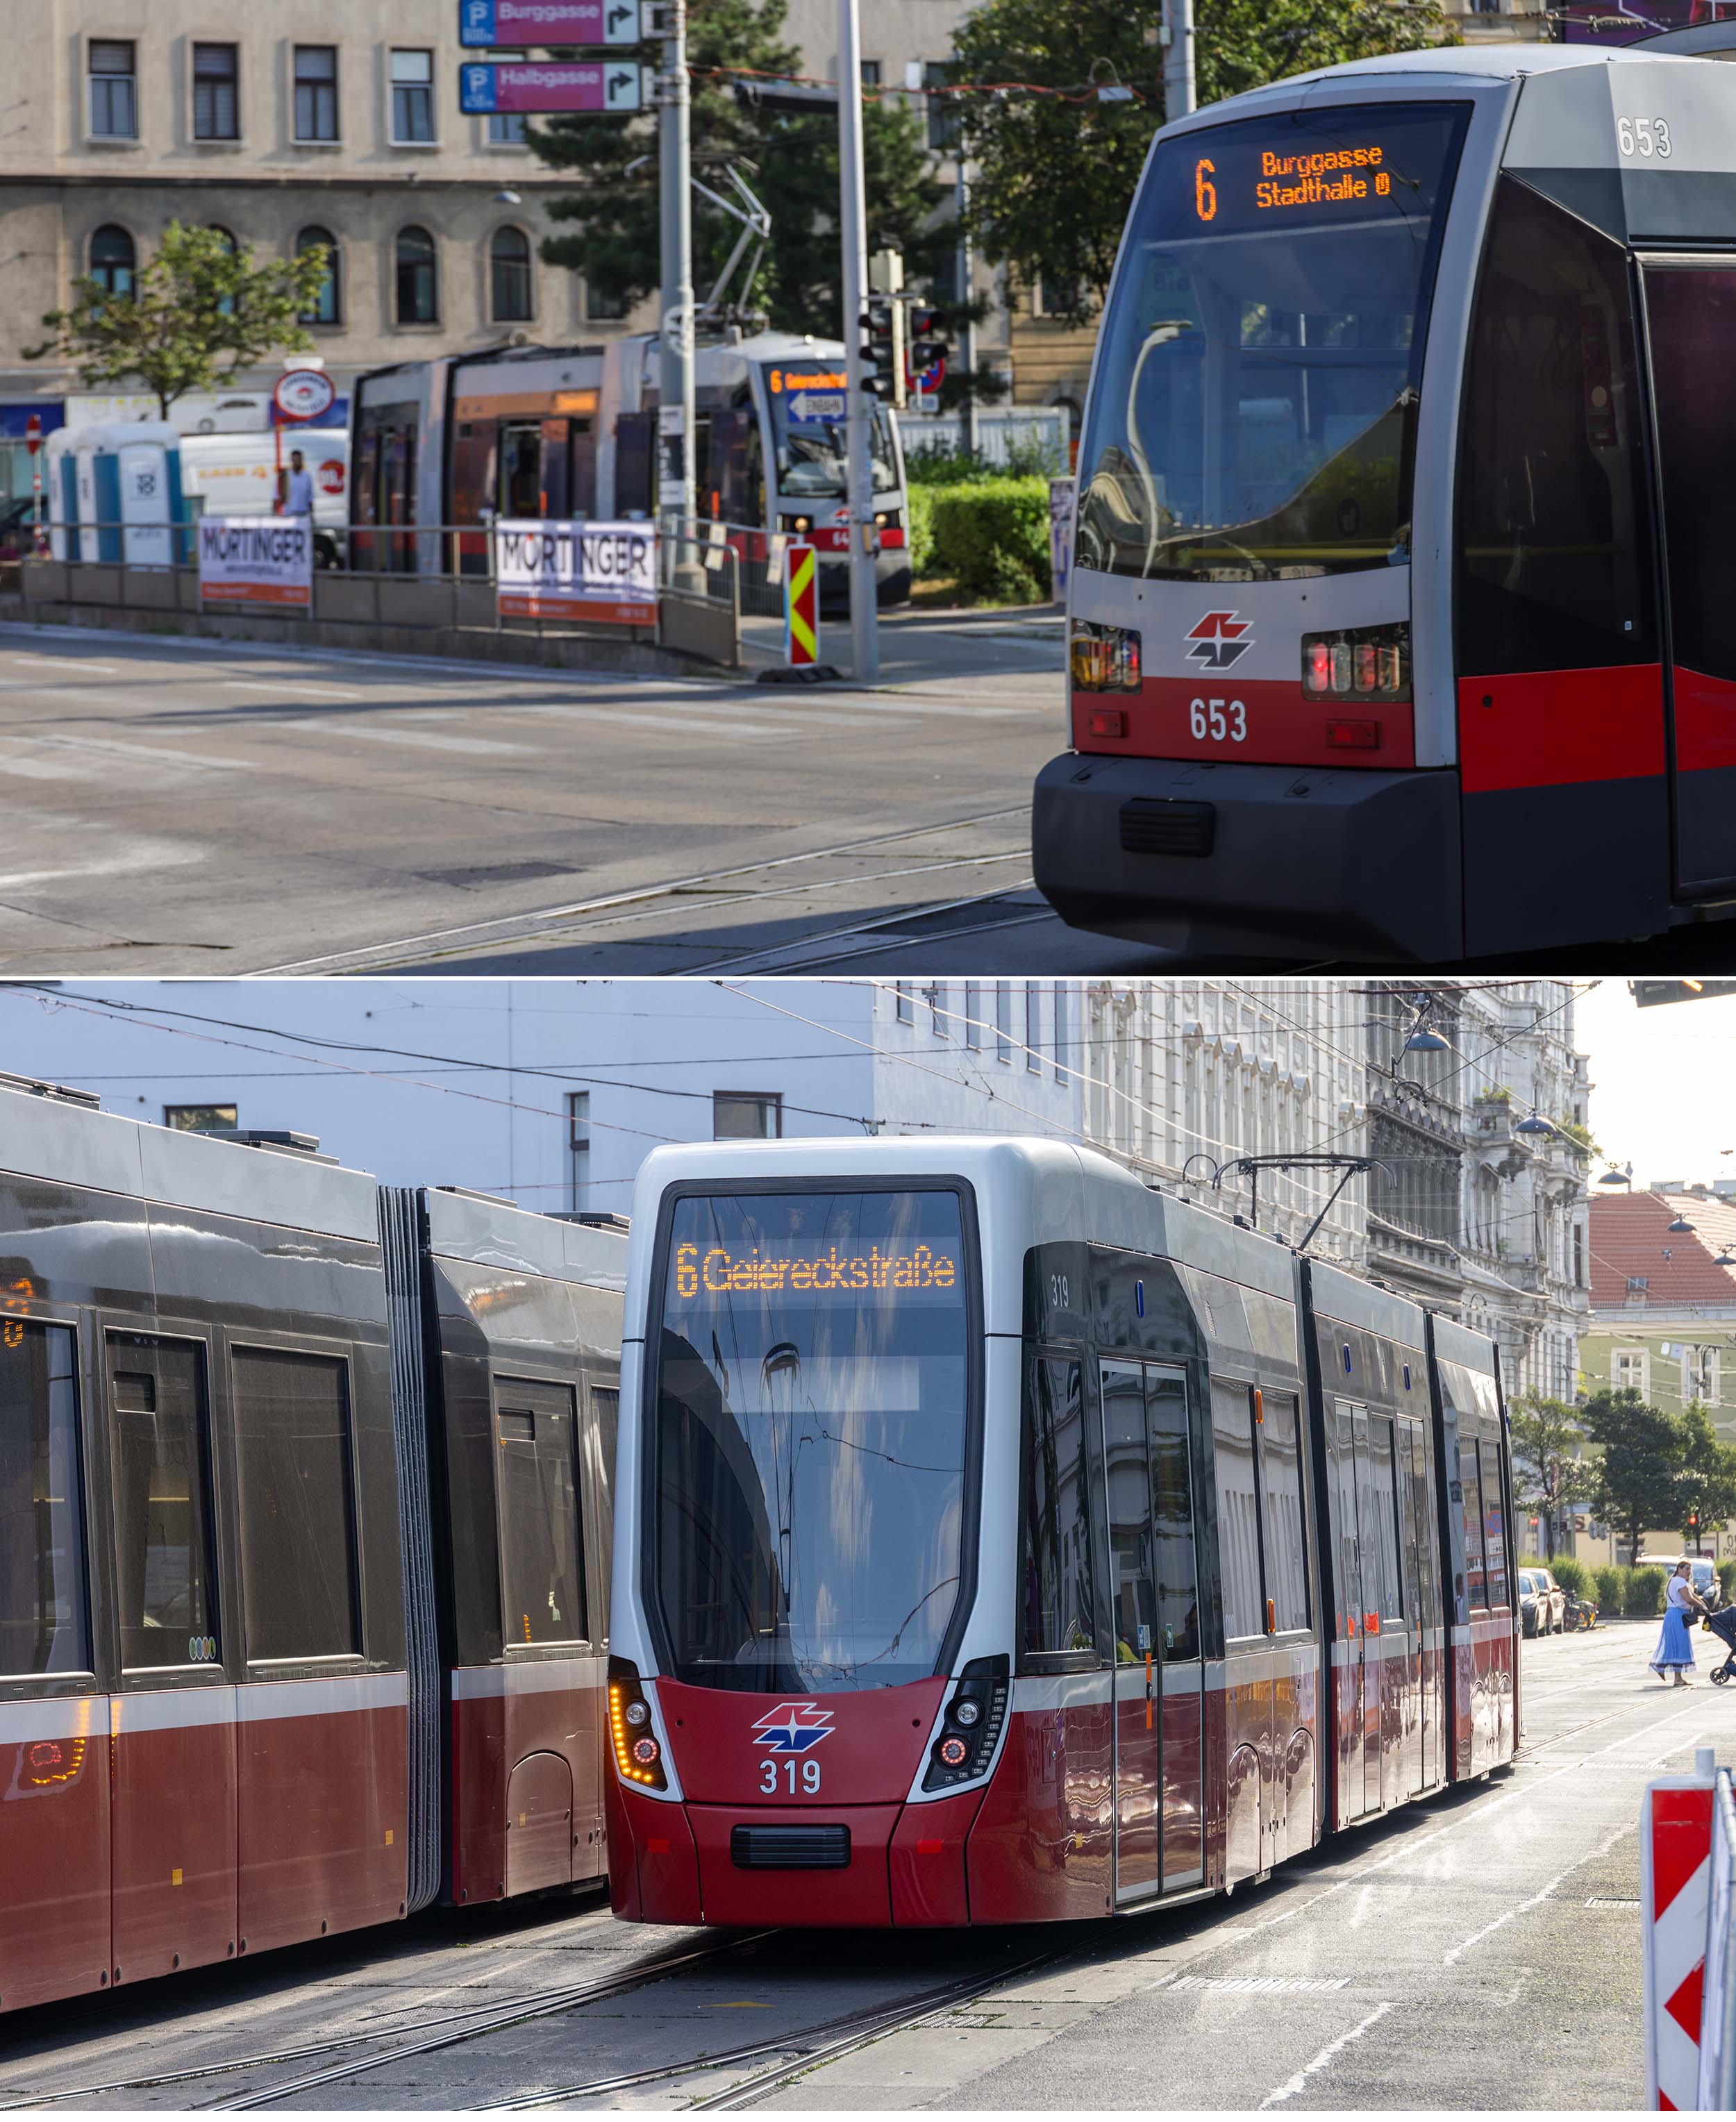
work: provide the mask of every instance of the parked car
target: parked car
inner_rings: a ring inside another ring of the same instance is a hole
[[[1564,1632],[1566,1625],[1566,1599],[1563,1591],[1547,1568],[1526,1568],[1518,1573],[1523,1634],[1528,1637]]]
[[[1689,1563],[1691,1586],[1696,1596],[1713,1608],[1722,1603],[1715,1563],[1711,1558],[1701,1556],[1654,1556],[1649,1554],[1642,1557],[1639,1566],[1659,1568],[1671,1575],[1684,1559]]]

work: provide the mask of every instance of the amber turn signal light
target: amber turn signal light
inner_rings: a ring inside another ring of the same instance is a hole
[[[627,1660],[611,1658],[608,1682],[609,1720],[612,1752],[617,1773],[624,1783],[642,1788],[661,1790],[668,1787],[662,1764],[662,1746],[649,1728],[650,1715],[636,1670]]]

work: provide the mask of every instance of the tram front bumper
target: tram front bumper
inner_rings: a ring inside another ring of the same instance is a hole
[[[1425,962],[1449,961],[1463,956],[1460,802],[1457,774],[1450,770],[1390,772],[1207,763],[1067,753],[1050,760],[1036,778],[1032,824],[1036,886],[1070,926],[1196,954],[1322,955]]]

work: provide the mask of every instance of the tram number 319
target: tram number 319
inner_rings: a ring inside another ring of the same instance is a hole
[[[1194,699],[1190,704],[1190,728],[1194,739],[1239,742],[1245,741],[1247,731],[1247,712],[1243,702],[1237,700]]]
[[[774,1796],[779,1792],[781,1768],[783,1783],[790,1796],[800,1792],[814,1796],[821,1790],[821,1764],[812,1757],[798,1764],[793,1758],[780,1762],[768,1760],[761,1762],[761,1794]]]
[[[1617,121],[1617,145],[1623,157],[1670,158],[1673,150],[1668,121],[1659,117],[1621,117]]]

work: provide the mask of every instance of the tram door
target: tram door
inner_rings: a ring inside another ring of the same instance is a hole
[[[1663,507],[1671,674],[1677,889],[1692,895],[1736,881],[1736,603],[1729,592],[1736,567],[1736,520],[1729,506],[1731,477],[1736,470],[1736,404],[1729,388],[1730,348],[1736,341],[1736,259],[1710,257],[1646,260],[1643,277]]]
[[[1369,1420],[1366,1409],[1339,1402],[1337,1409],[1338,1446],[1336,1458],[1340,1550],[1337,1587],[1345,1661],[1341,1694],[1342,1724],[1339,1736],[1339,1761],[1346,1816],[1352,1820],[1380,1809],[1383,1665],[1381,1632],[1382,1523],[1370,1453]]]
[[[1184,1378],[1181,1373],[1136,1363],[1110,1362],[1100,1366],[1115,1653],[1116,1895],[1120,1901],[1197,1882],[1202,1877],[1202,1686],[1190,1441]]]

